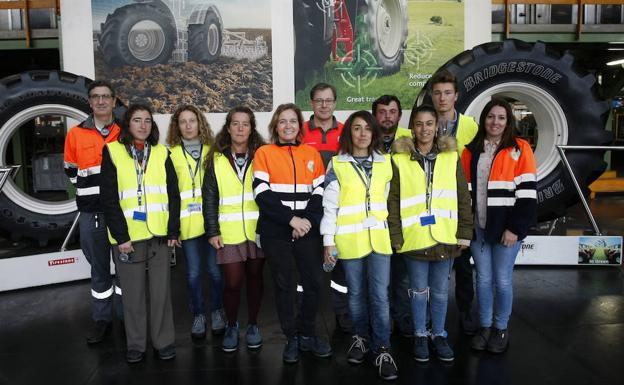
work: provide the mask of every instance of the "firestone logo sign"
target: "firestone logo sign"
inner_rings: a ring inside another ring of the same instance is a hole
[[[69,258],[53,259],[48,261],[48,266],[50,267],[62,265],[71,264],[78,262],[78,258],[71,257]]]

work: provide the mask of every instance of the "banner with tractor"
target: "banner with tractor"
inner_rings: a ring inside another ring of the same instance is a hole
[[[405,107],[410,107],[431,75],[447,61],[464,50],[464,3],[456,0],[415,1],[399,0],[293,0],[293,18],[295,37],[295,80],[296,104],[308,105],[310,88],[317,82],[327,82],[336,86],[338,93],[337,110],[370,109],[372,101],[382,94],[395,94]]]
[[[178,105],[187,103],[196,105],[205,112],[225,112],[237,105],[244,104],[258,112],[272,110],[273,94],[271,39],[270,1],[239,0],[92,0],[93,35],[96,78],[110,79],[123,102],[142,101],[149,103],[159,115],[171,113]]]

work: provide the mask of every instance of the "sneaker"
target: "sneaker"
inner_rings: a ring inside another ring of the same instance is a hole
[[[491,333],[491,327],[480,327],[477,333],[471,340],[471,347],[476,350],[481,351],[485,350],[487,348]]]
[[[112,326],[112,322],[99,320],[93,323],[89,330],[86,338],[87,340],[87,344],[96,344],[102,342],[106,337],[106,336],[110,334]]]
[[[432,346],[436,353],[436,355],[439,360],[449,362],[454,360],[454,353],[450,346],[449,346],[447,337],[442,335],[433,337]]]
[[[398,376],[398,370],[394,360],[387,348],[381,347],[379,352],[375,359],[374,365],[379,369],[378,373],[380,378],[384,380],[395,380]]]
[[[472,315],[470,311],[466,312],[460,312],[460,325],[461,329],[465,335],[472,336],[476,334],[479,328],[478,326],[477,319]]]
[[[309,337],[303,336],[299,336],[299,350],[306,352],[312,351],[315,356],[323,358],[329,357],[332,355],[332,351],[331,347],[329,343],[317,336]]]
[[[507,329],[502,329],[492,328],[491,335],[488,341],[487,346],[487,350],[492,353],[502,353],[507,349],[509,341],[509,334]]]
[[[283,361],[287,363],[295,363],[299,361],[299,349],[298,338],[295,337],[288,339],[283,351]]]
[[[206,334],[206,318],[204,314],[199,314],[194,317],[192,326],[191,331],[191,337],[194,339],[201,339],[205,338]]]
[[[261,334],[260,334],[258,326],[254,324],[250,324],[247,328],[246,335],[246,341],[248,349],[256,349],[261,347],[263,342]]]
[[[165,348],[158,349],[158,358],[162,360],[170,360],[176,357],[176,353],[175,346],[172,344],[164,347]]]
[[[414,345],[413,349],[414,359],[419,362],[428,362],[429,360],[428,338],[425,336],[416,336],[414,339]]]
[[[238,322],[233,326],[228,325],[225,331],[225,334],[222,341],[222,350],[225,352],[233,352],[237,350],[239,341],[239,327]]]
[[[366,339],[355,334],[352,338],[352,343],[348,351],[348,357],[347,362],[354,364],[360,364],[364,361],[366,353],[368,352],[367,343]]]
[[[223,309],[219,309],[211,312],[211,330],[213,334],[220,334],[224,333],[226,326],[226,319],[225,314]]]
[[[145,353],[137,350],[128,350],[126,354],[126,359],[128,363],[137,363],[143,361],[145,357]]]

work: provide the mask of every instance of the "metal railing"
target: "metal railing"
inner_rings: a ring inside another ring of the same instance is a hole
[[[575,175],[565,154],[564,150],[602,150],[600,151],[611,150],[620,151],[624,150],[624,146],[589,146],[567,145],[559,145],[556,146],[560,156],[567,170],[570,175],[584,208],[586,215],[592,226],[596,235],[601,236],[602,234],[594,217],[589,206]]]

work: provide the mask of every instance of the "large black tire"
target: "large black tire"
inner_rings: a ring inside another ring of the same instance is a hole
[[[322,8],[319,4],[323,4],[321,0],[293,0],[293,7],[294,28],[295,36],[295,89],[298,90],[305,88],[305,75],[313,71],[318,71],[322,70],[326,62],[329,60],[331,51],[331,32],[333,28],[333,14],[327,14],[328,10]]]
[[[223,28],[221,19],[215,8],[210,7],[206,12],[203,24],[190,24],[188,27],[188,54],[189,60],[205,64],[214,62],[220,57],[223,38]]]
[[[6,152],[10,139],[22,124],[41,114],[56,114],[70,117],[80,121],[90,112],[86,88],[92,80],[65,72],[57,71],[34,71],[6,77],[0,80],[0,164],[7,165]],[[65,237],[76,214],[75,200],[59,202],[49,202],[36,199],[28,195],[14,185],[13,181],[7,180],[0,194],[0,229],[9,234],[14,241],[23,237],[37,240],[41,246],[53,239],[61,239]],[[123,107],[118,100],[118,108]]]
[[[87,79],[67,73],[54,71],[36,71],[10,76],[0,80],[0,151],[2,155],[0,162],[6,165],[6,148],[10,139],[19,128],[20,122],[13,119],[24,120],[19,117],[44,104],[53,104],[63,106],[85,116],[90,112],[86,91]],[[74,201],[61,207],[52,203],[39,201],[39,208],[35,211],[31,205],[34,198],[30,198],[16,188],[11,181],[7,181],[0,195],[0,228],[10,234],[13,240],[17,240],[22,237],[33,238],[44,244],[50,239],[62,238],[66,235],[76,214]],[[49,203],[49,210],[45,210],[46,203]]]
[[[377,64],[381,67],[384,74],[392,74],[398,72],[403,62],[408,30],[407,25],[407,9],[406,0],[366,0],[366,7],[362,8],[365,13],[365,21],[367,28],[370,41],[371,50],[377,60]]]
[[[104,60],[112,67],[127,65],[136,66],[148,66],[167,63],[171,57],[176,41],[176,29],[174,17],[164,5],[157,6],[149,3],[139,3],[127,5],[117,9],[113,13],[108,15],[105,22],[101,24],[101,33],[99,39],[100,47]],[[156,29],[132,31],[133,27],[142,22],[150,22]]]
[[[609,111],[609,104],[599,97],[595,77],[575,67],[573,56],[567,53],[562,56],[554,52],[547,51],[544,43],[531,44],[511,39],[505,41],[482,44],[460,54],[439,68],[448,70],[456,76],[459,82],[459,96],[456,106],[457,110],[478,118],[485,103],[494,95],[516,99],[525,103],[533,113],[537,123],[539,135],[535,152],[538,168],[538,220],[544,221],[565,215],[566,208],[578,202],[579,198],[572,181],[557,153],[555,145],[606,145],[612,142],[612,134],[604,129]],[[588,194],[587,186],[597,178],[605,168],[602,151],[565,151],[578,182]],[[417,104],[426,98],[427,85],[417,100]]]

